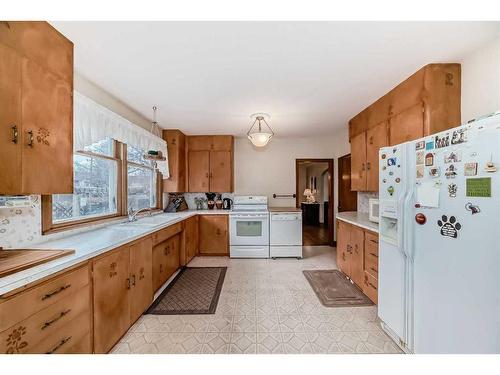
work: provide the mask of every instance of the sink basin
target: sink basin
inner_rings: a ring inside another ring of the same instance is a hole
[[[119,224],[113,227],[113,229],[133,230],[135,230],[147,228],[153,228],[157,226],[159,224],[150,223],[130,222],[131,223],[127,222],[128,223]]]

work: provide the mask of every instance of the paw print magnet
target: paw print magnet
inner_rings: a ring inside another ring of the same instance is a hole
[[[443,215],[440,220],[439,219],[437,223],[440,228],[440,235],[445,236],[453,238],[457,238],[458,236],[458,231],[462,228],[460,223],[456,220],[455,216],[450,216],[449,218],[445,215]]]

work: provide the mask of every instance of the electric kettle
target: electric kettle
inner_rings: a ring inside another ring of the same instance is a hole
[[[224,198],[223,201],[223,209],[226,210],[230,210],[232,206],[233,202],[232,199],[228,198]]]

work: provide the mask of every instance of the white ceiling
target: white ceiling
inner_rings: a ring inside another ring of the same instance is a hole
[[[270,124],[278,136],[296,136],[328,134],[341,127],[353,116],[425,64],[433,62],[459,62],[463,56],[498,36],[498,23],[458,22],[174,22],[51,22],[54,26],[75,43],[75,70],[121,100],[147,118],[151,118],[151,107],[157,104],[159,124],[165,128],[180,128],[188,134],[204,133],[244,135],[250,124],[249,114],[265,111],[271,115]]]

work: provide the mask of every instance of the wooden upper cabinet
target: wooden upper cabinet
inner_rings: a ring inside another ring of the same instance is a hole
[[[73,44],[53,28],[47,22],[0,22],[0,69],[2,78],[0,84],[0,98],[2,105],[0,112],[0,166],[3,172],[0,182],[0,194],[40,194],[73,193]],[[43,170],[43,174],[38,173]]]
[[[388,136],[387,121],[383,121],[375,127],[366,131],[366,168],[367,172],[366,185],[366,190],[371,191],[378,191],[379,183],[379,149],[388,145]]]
[[[152,242],[151,237],[148,237],[130,246],[130,266],[131,288],[130,311],[130,323],[135,322],[151,304],[153,299],[153,286],[152,263]]]
[[[234,140],[232,136],[188,136],[187,144],[188,152],[188,192],[232,192],[234,188],[233,178],[234,174],[233,161],[233,146]]]
[[[228,232],[229,230],[228,215],[201,215],[199,218],[199,253],[207,255],[229,255],[229,241]]]
[[[422,104],[418,104],[410,108],[391,118],[389,122],[390,145],[395,145],[420,138],[424,136],[424,110]]]
[[[191,151],[191,149],[188,153],[188,165],[189,170],[188,177],[188,192],[209,192],[210,170],[210,151]]]
[[[357,191],[361,191],[366,190],[366,132],[364,132],[351,139],[351,190]]]
[[[233,190],[232,187],[231,159],[231,152],[227,151],[211,151],[210,154],[210,190],[216,192],[229,192]]]
[[[128,329],[130,322],[130,293],[131,283],[130,279],[129,246],[123,246],[94,261],[93,268],[93,273],[94,281],[93,285],[94,317],[94,351],[97,353],[107,353]]]
[[[169,130],[163,130],[163,139],[167,142],[168,152],[168,157],[170,177],[167,179],[163,178],[163,192],[186,192],[186,161],[185,157],[186,145],[186,136],[179,130]]]
[[[21,112],[21,64],[22,58],[15,50],[7,46],[0,44],[0,154],[0,169],[1,173],[0,184],[0,194],[16,194],[22,191],[20,173],[22,167],[21,162],[21,154],[22,144],[21,135],[22,131]]]

